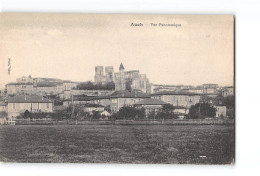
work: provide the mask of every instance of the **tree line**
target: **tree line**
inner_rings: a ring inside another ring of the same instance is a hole
[[[83,90],[115,90],[115,84],[114,82],[110,82],[102,84],[103,83],[94,84],[90,81],[89,81],[85,83],[81,83],[77,85],[76,89]]]

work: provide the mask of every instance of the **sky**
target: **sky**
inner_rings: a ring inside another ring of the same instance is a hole
[[[19,77],[24,76],[56,78],[75,81],[94,81],[95,65],[113,66],[116,73],[121,62],[127,70],[140,70],[140,73],[146,74],[151,83],[160,84],[169,84],[200,85],[206,83],[215,83],[221,86],[232,86],[234,79],[234,20],[233,16],[227,15],[137,15],[73,14],[11,13],[2,13],[0,16],[0,88],[3,88],[6,83],[13,82]],[[166,24],[179,24],[182,26],[159,26],[159,23]],[[11,69],[10,74],[8,74],[8,57],[11,61]],[[143,26],[131,26],[131,23],[143,24]],[[152,27],[151,23],[158,24]]]

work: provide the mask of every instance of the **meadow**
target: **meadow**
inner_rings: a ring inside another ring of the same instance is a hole
[[[165,125],[160,124],[156,125],[20,125],[10,126],[4,125],[0,126],[0,162],[7,162],[42,163],[162,163],[185,164],[228,164],[232,163],[235,156],[235,146],[234,125]]]

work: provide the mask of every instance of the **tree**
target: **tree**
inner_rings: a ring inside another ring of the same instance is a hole
[[[94,84],[90,81],[89,81],[85,83],[81,83],[77,85],[77,89],[82,90],[114,90],[115,88],[115,83],[113,82],[109,82],[105,84],[100,83],[96,84]]]
[[[94,111],[96,110],[92,111],[93,115],[92,116],[93,119],[100,119],[101,117],[101,115],[99,111]]]
[[[223,102],[227,107],[229,109],[234,109],[235,105],[235,97],[233,96],[228,96],[224,98]]]
[[[111,109],[110,105],[108,105],[104,107],[104,110],[110,113],[111,113]]]
[[[27,119],[27,118],[31,118],[32,116],[32,114],[27,110],[26,110],[23,115],[23,117]]]
[[[107,90],[115,90],[115,83],[113,82],[109,82],[108,84],[107,82],[106,89]]]
[[[167,104],[163,106],[161,110],[157,113],[156,118],[159,119],[170,119],[175,118],[174,113],[173,114],[174,107],[172,105],[168,104]]]
[[[207,117],[215,117],[216,115],[216,110],[211,104],[207,103],[198,103],[196,104],[191,106],[191,107],[189,111],[189,117],[192,119],[203,119]]]
[[[116,116],[118,120],[119,119],[129,120],[132,119],[130,120],[137,119],[141,119],[145,118],[145,111],[142,107],[142,109],[137,109],[133,107],[129,106],[125,106],[121,108],[120,109]]]

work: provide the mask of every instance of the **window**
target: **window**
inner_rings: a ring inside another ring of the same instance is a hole
[[[13,103],[13,109],[15,109],[15,103]]]
[[[49,103],[47,103],[47,108],[49,108]]]

